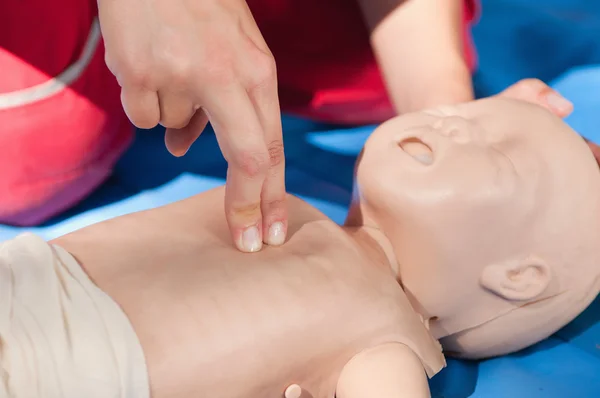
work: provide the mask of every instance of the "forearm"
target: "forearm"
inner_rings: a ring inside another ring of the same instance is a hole
[[[443,104],[467,101],[473,99],[473,93],[470,71],[464,57],[462,30],[462,12],[463,0],[359,0],[367,23],[371,31],[371,42],[393,103],[398,113],[404,113]]]

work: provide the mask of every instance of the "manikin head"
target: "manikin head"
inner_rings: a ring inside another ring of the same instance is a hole
[[[559,118],[542,107],[513,99],[495,97],[469,103],[396,117],[377,128],[366,144],[357,167],[355,197],[348,223],[363,223],[380,229],[390,241],[397,261],[400,280],[415,309],[429,320],[430,329],[450,354],[472,358],[494,356],[518,350],[545,338],[572,320],[588,306],[598,294],[600,286],[600,171],[586,143]]]

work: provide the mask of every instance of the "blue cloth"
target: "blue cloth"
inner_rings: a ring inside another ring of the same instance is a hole
[[[547,81],[555,80],[554,86],[575,103],[575,111],[568,121],[579,133],[596,142],[600,142],[600,71],[600,57],[600,3],[596,0],[546,0],[542,2],[527,0],[485,0],[483,18],[475,30],[475,40],[479,48],[481,69],[475,79],[478,95],[493,94],[523,77],[539,77]],[[600,398],[600,302],[598,298],[587,311],[549,339],[519,353],[485,361],[473,362],[449,360],[449,366],[432,380],[433,397],[454,398],[480,397],[493,398]],[[219,152],[213,133],[206,131],[186,156],[178,159],[169,155],[164,148],[161,130],[138,132],[136,142],[119,163],[113,176],[94,194],[70,211],[38,228],[27,229],[49,239],[93,223],[123,214],[169,203],[203,191],[223,183],[225,175],[225,163]],[[343,222],[351,195],[353,164],[372,127],[346,129],[285,117],[284,124],[287,167],[287,186],[289,191],[305,199],[339,223]],[[26,229],[0,226],[0,241],[11,238]],[[568,70],[577,65],[589,65],[564,74]]]
[[[475,78],[476,93],[485,96],[496,93],[511,84],[523,78],[536,77],[550,83],[572,67],[600,63],[600,0],[479,0],[484,5],[480,23],[474,27],[474,38],[479,56],[479,70]]]

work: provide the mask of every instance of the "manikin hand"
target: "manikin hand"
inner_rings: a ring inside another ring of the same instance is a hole
[[[227,188],[225,203],[228,224],[237,249],[248,252],[260,250],[263,241],[276,246],[284,242],[287,228],[284,176],[284,156],[274,60],[244,0],[98,0],[99,16],[106,47],[106,61],[122,88],[121,99],[128,117],[139,128],[151,128],[159,123],[167,128],[165,139],[168,150],[176,156],[182,156],[201,133],[210,119],[223,154],[228,163]]]

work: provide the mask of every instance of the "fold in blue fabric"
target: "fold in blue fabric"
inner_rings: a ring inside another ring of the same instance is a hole
[[[575,104],[575,111],[566,121],[588,139],[600,143],[600,42],[600,2],[576,0],[545,0],[542,5],[526,0],[485,0],[485,11],[480,24],[475,30],[475,39],[479,48],[481,69],[475,79],[478,95],[493,94],[523,77],[540,77],[548,81]],[[448,367],[431,381],[433,397],[445,398],[487,397],[492,398],[588,398],[600,397],[600,300],[597,299],[581,316],[550,338],[519,353],[483,361],[449,360]],[[120,215],[170,203],[224,183],[226,165],[211,131],[205,132],[184,158],[174,158],[165,151],[161,129],[138,133],[135,143],[118,164],[114,174],[99,190],[73,209],[39,227],[24,229],[0,225],[0,241],[9,239],[26,230],[34,232],[48,240],[87,225]],[[374,127],[342,128],[284,116],[284,126],[287,167],[286,180],[288,191],[303,198],[340,224],[344,220],[351,193],[353,168],[356,157]]]

